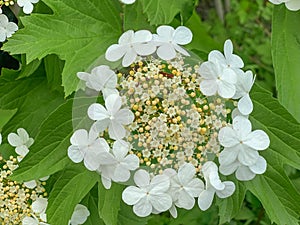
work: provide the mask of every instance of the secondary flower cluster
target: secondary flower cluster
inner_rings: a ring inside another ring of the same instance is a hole
[[[89,106],[87,114],[94,122],[89,131],[82,129],[76,130],[70,139],[71,145],[68,149],[68,156],[75,163],[83,162],[87,169],[98,172],[105,187],[110,188],[112,182],[127,182],[133,174],[134,185],[129,186],[123,191],[122,198],[125,203],[133,206],[133,211],[140,217],[169,210],[173,217],[177,216],[177,208],[192,209],[198,197],[198,205],[201,210],[209,209],[215,194],[220,198],[226,198],[233,194],[235,187],[233,182],[220,180],[216,160],[220,165],[220,172],[226,175],[234,173],[239,180],[252,180],[256,174],[262,174],[266,169],[266,160],[257,152],[267,148],[270,142],[266,133],[260,130],[253,131],[248,116],[253,111],[253,104],[249,94],[255,79],[251,71],[243,71],[244,64],[241,58],[233,53],[232,41],[227,40],[224,45],[224,54],[216,50],[209,53],[208,61],[193,65],[186,63],[189,53],[179,45],[190,43],[193,35],[188,28],[181,26],[176,29],[169,26],[160,26],[155,35],[146,30],[136,31],[128,30],[119,38],[119,42],[109,47],[106,52],[106,60],[117,61],[123,57],[122,64],[125,68],[115,71],[104,65],[97,66],[89,72],[80,72],[76,75],[85,83],[86,87],[102,93],[102,100]]]
[[[19,128],[16,133],[10,133],[7,138],[10,145],[15,147],[15,151],[18,157],[10,156],[9,159],[5,159],[0,155],[0,208],[0,223],[5,224],[39,225],[48,225],[47,220],[46,211],[48,203],[48,199],[45,197],[48,195],[44,186],[46,185],[46,180],[50,177],[45,177],[38,180],[34,180],[22,183],[10,180],[9,177],[18,166],[18,163],[26,156],[29,151],[29,147],[33,144],[34,140],[30,138],[25,129]],[[71,218],[69,221],[68,225],[76,225],[83,224],[87,219],[90,214],[88,210],[84,205],[78,204],[75,208]],[[0,145],[2,142],[2,136],[0,133]]]
[[[285,3],[285,5],[288,9],[292,11],[296,11],[300,9],[300,1],[298,0],[268,0],[272,3],[276,5],[280,4]]]

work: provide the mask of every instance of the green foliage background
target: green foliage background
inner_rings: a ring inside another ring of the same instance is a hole
[[[85,224],[114,225],[164,225],[225,224],[268,224],[272,223],[294,225],[299,224],[300,206],[299,179],[300,161],[300,123],[299,85],[300,34],[296,28],[300,26],[300,12],[290,12],[282,5],[274,7],[265,1],[232,0],[231,10],[221,21],[211,1],[173,0],[139,0],[133,5],[123,5],[117,0],[88,0],[84,1],[72,0],[42,0],[36,5],[35,12],[29,16],[21,16],[19,23],[23,27],[1,48],[18,58],[21,64],[21,69],[17,71],[2,69],[0,80],[0,127],[4,136],[20,127],[25,127],[35,139],[35,143],[12,177],[15,181],[23,181],[35,179],[51,174],[48,184],[49,196],[49,206],[46,214],[51,225],[66,225],[76,204],[81,202],[89,207],[91,215]],[[161,215],[152,215],[146,218],[139,218],[133,214],[132,209],[121,201],[122,185],[114,184],[110,190],[104,189],[97,174],[86,170],[82,165],[72,163],[68,158],[66,153],[73,130],[86,124],[84,113],[93,99],[83,98],[76,98],[76,107],[74,92],[79,88],[76,72],[89,70],[100,62],[105,63],[103,55],[107,47],[116,42],[123,31],[130,29],[147,29],[154,32],[157,26],[162,24],[185,25],[193,31],[194,38],[187,48],[205,60],[209,51],[216,49],[222,50],[223,43],[228,37],[234,42],[235,52],[243,58],[247,69],[253,70],[257,75],[257,82],[251,93],[255,109],[250,118],[255,129],[264,129],[270,137],[271,144],[268,150],[262,153],[269,164],[266,173],[249,182],[237,182],[233,176],[227,178],[236,182],[237,190],[231,198],[215,200],[215,205],[205,212],[201,212],[196,205],[191,211],[179,210],[178,218],[173,220],[167,212]],[[5,156],[14,150],[6,145],[1,145],[0,152]]]

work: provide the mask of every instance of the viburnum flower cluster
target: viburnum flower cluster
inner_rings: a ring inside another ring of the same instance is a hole
[[[122,198],[125,203],[132,206],[135,214],[142,217],[155,213],[169,211],[173,217],[177,217],[177,208],[192,209],[196,202],[201,210],[207,210],[211,205],[215,195],[220,198],[227,198],[235,192],[235,184],[231,181],[221,181],[219,172],[225,175],[234,173],[238,180],[251,180],[258,174],[264,173],[267,165],[265,160],[258,152],[267,149],[270,143],[268,135],[262,130],[252,130],[251,121],[247,118],[254,108],[249,94],[255,79],[251,71],[243,71],[244,64],[241,58],[233,53],[233,43],[228,39],[224,45],[224,54],[216,50],[211,51],[208,56],[208,61],[192,65],[187,63],[190,53],[181,46],[192,42],[192,33],[187,27],[181,26],[175,28],[164,25],[157,28],[155,35],[146,30],[135,31],[130,30],[121,35],[117,44],[111,45],[107,50],[105,56],[108,61],[121,61],[123,68],[114,70],[105,65],[100,65],[87,72],[80,72],[76,75],[86,84],[87,93],[91,93],[90,89],[101,93],[100,98],[88,107],[87,114],[93,123],[89,130],[81,129],[75,130],[70,140],[71,144],[68,150],[68,156],[75,163],[83,162],[87,169],[99,173],[104,187],[110,189],[112,181],[123,183],[133,181],[122,193]]]
[[[300,9],[300,1],[298,0],[268,0],[272,3],[276,5],[280,4],[285,3],[286,8],[292,11],[296,11]]]
[[[18,155],[18,157],[10,156],[9,159],[5,159],[0,153],[0,165],[1,163],[0,172],[0,223],[5,224],[39,225],[48,225],[46,211],[48,203],[48,199],[47,198],[48,194],[45,189],[46,181],[49,177],[45,177],[38,180],[34,180],[22,183],[10,180],[9,177],[18,166],[18,163],[26,156],[29,151],[29,147],[33,144],[34,140],[30,138],[27,132],[24,128],[19,128],[16,133],[10,133],[7,138],[10,145],[15,147],[15,151]],[[79,225],[85,222],[90,214],[87,208],[83,205],[77,204],[70,220],[68,224],[71,225]],[[2,136],[0,133],[0,145],[2,142]]]

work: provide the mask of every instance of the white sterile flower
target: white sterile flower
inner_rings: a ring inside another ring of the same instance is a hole
[[[129,205],[133,205],[133,210],[135,214],[141,217],[145,217],[151,214],[152,211],[159,212],[163,212],[169,209],[172,205],[172,198],[167,192],[170,186],[170,180],[168,176],[164,175],[157,175],[153,177],[150,182],[150,176],[148,172],[144,170],[138,170],[134,176],[134,180],[137,186],[130,186],[125,189],[122,194],[122,198],[125,203]]]
[[[40,0],[17,0],[17,4],[21,7],[23,7],[23,12],[26,14],[30,14],[33,10],[33,3],[36,3]]]
[[[201,192],[204,188],[203,182],[199,179],[195,177],[196,170],[194,166],[190,163],[186,163],[179,167],[178,173],[172,169],[165,169],[164,174],[169,176],[171,181],[170,188],[170,193],[171,193],[174,205],[180,208],[183,208],[188,210],[193,208],[195,203],[195,197],[198,197]],[[176,208],[171,207],[170,212],[174,218],[177,216],[177,212]]]
[[[184,55],[189,56],[189,54],[186,50],[179,46],[180,45],[184,45],[190,43],[192,39],[193,35],[189,28],[188,28],[184,26],[180,26],[175,29],[174,28],[170,26],[163,25],[157,28],[157,34],[153,34],[153,39],[154,43],[158,45],[157,54],[161,59],[166,60],[170,60],[176,57],[176,51],[177,51]]]
[[[213,162],[212,161],[208,161],[203,165],[202,170],[204,178],[206,183],[205,186],[205,190],[202,191],[199,196],[198,201],[199,208],[204,211],[208,209],[211,205],[215,194],[220,198],[225,198],[231,196],[235,190],[235,185],[234,183],[230,181],[226,181],[222,182],[219,177],[218,173],[218,169],[217,165]]]
[[[116,61],[123,57],[122,64],[125,67],[127,67],[137,59],[135,58],[139,55],[143,56],[150,55],[155,52],[156,48],[154,44],[151,42],[152,38],[152,35],[150,31],[145,30],[141,30],[134,32],[133,30],[129,30],[124,33],[123,33],[119,39],[118,44],[114,44],[110,46],[107,50],[105,54],[105,58],[110,61]]]
[[[92,120],[96,120],[93,126],[98,132],[103,132],[108,126],[109,137],[115,140],[124,138],[126,135],[126,131],[123,125],[128,125],[133,122],[134,118],[133,112],[128,109],[121,109],[122,103],[122,98],[118,95],[114,94],[108,96],[105,100],[105,107],[100,104],[96,103],[92,104],[88,109],[88,115]]]
[[[89,134],[86,130],[82,129],[76,130],[70,139],[71,145],[68,149],[68,155],[71,160],[76,163],[80,163],[83,159],[85,167],[89,170],[94,171],[98,168],[100,163],[99,162],[103,153],[106,152],[107,148],[107,144],[105,140],[106,139],[100,138],[98,137],[98,133],[96,132],[91,128]]]
[[[298,0],[268,0],[272,3],[277,5],[283,3],[285,3],[285,5],[288,9],[292,11],[296,11],[300,9],[300,1]]]
[[[219,51],[218,50],[214,50],[209,53],[208,60],[210,61],[217,62],[223,66],[226,67],[233,69],[239,69],[245,66],[242,59],[237,55],[233,54],[233,45],[231,41],[229,39],[225,41],[224,46],[224,55]]]
[[[218,138],[221,145],[224,146],[224,150],[220,154],[219,159],[220,165],[228,165],[232,164],[237,159],[241,164],[247,166],[251,166],[258,162],[257,161],[259,157],[258,150],[264,150],[269,147],[270,141],[268,135],[264,131],[260,130],[251,131],[252,127],[251,122],[245,117],[238,116],[233,119],[233,126],[231,127],[228,126],[220,129],[219,133]]]
[[[236,89],[235,84],[237,80],[236,73],[231,69],[227,68],[223,68],[220,64],[209,61],[208,61],[201,64],[199,69],[198,72],[201,76],[202,80],[200,84],[200,90],[203,94],[207,96],[211,96],[217,94],[224,98],[229,98],[233,97],[236,91]]]
[[[120,0],[122,3],[127,4],[132,4],[137,0]]]
[[[129,143],[122,140],[116,140],[113,145],[112,154],[108,153],[104,154],[100,161],[100,165],[99,170],[101,173],[101,177],[103,184],[105,188],[109,189],[111,185],[111,180],[118,182],[126,182],[130,177],[130,171],[136,170],[139,166],[139,158],[134,154],[127,154],[131,150]]]
[[[104,98],[111,94],[118,94],[118,92],[116,88],[117,84],[117,76],[114,71],[109,68],[109,66],[103,65],[102,65],[92,69],[91,73],[82,72],[78,72],[77,75],[80,79],[86,81],[86,85],[87,87],[97,91],[102,91]]]
[[[33,138],[30,138],[26,130],[22,128],[18,128],[20,129],[17,129],[17,134],[15,133],[10,133],[8,136],[8,141],[11,146],[16,147],[15,150],[15,152],[20,156],[16,157],[18,158],[18,161],[20,161],[26,156],[29,151],[29,149],[28,149],[34,142]]]
[[[3,14],[0,14],[0,42],[4,42],[6,39],[7,38],[11,37],[13,33],[14,33],[18,30],[18,26],[14,23],[9,21],[7,16]]]
[[[245,115],[249,115],[253,110],[253,104],[251,99],[249,93],[254,83],[255,77],[254,77],[252,72],[250,71],[243,72],[241,69],[237,74],[236,92],[234,96],[233,95],[233,99],[240,99],[238,102],[238,109],[241,114]]]
[[[259,156],[257,160],[253,165],[249,166],[242,165],[238,160],[236,160],[232,163],[227,165],[228,164],[220,164],[219,171],[224,175],[229,175],[235,172],[235,175],[238,180],[245,181],[252,180],[255,176],[257,174],[262,174],[266,171],[267,165],[267,163],[265,159],[261,156]]]
[[[75,208],[71,218],[68,224],[71,225],[79,225],[84,224],[90,214],[90,213],[86,206],[79,204],[77,204]]]

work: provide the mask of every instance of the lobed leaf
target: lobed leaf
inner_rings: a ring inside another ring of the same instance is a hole
[[[70,0],[66,1],[62,0],[43,0],[53,11],[54,15],[44,14],[31,14],[33,15],[20,18],[25,28],[20,30],[4,45],[3,49],[13,54],[26,54],[27,63],[31,62],[35,59],[41,59],[50,54],[54,54],[58,55],[60,59],[65,60],[65,66],[62,73],[62,83],[66,97],[76,90],[78,81],[75,73],[87,70],[92,63],[101,55],[105,52],[108,46],[116,41],[121,33],[120,4],[117,0],[88,0],[84,1]]]

